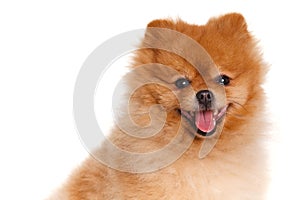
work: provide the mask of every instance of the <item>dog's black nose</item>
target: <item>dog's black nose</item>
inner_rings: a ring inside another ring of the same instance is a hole
[[[199,103],[203,105],[207,108],[209,108],[211,106],[214,96],[213,98],[213,93],[208,90],[202,90],[198,92],[197,91],[196,97]]]

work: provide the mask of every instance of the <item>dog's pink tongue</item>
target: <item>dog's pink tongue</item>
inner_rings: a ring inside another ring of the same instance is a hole
[[[196,113],[195,120],[195,124],[197,127],[199,129],[204,132],[209,132],[213,130],[215,125],[215,121],[213,116],[213,112],[211,111],[200,111]]]

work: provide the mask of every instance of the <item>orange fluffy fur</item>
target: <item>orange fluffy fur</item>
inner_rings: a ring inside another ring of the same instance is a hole
[[[266,160],[264,145],[265,136],[263,126],[264,94],[261,86],[266,69],[262,59],[255,40],[248,31],[244,18],[239,14],[233,13],[209,20],[207,24],[201,26],[188,24],[180,20],[156,20],[149,23],[147,27],[157,27],[171,29],[182,33],[192,38],[204,47],[211,57],[218,68],[221,74],[226,74],[232,79],[229,86],[225,87],[227,104],[232,105],[228,108],[222,133],[212,152],[203,159],[199,159],[198,155],[203,139],[196,137],[187,151],[176,161],[170,165],[154,172],[137,174],[117,171],[102,164],[93,158],[89,158],[74,172],[66,183],[52,198],[57,199],[84,200],[109,199],[185,199],[189,200],[208,199],[264,199],[267,179]],[[131,111],[133,120],[142,125],[147,125],[150,119],[147,111],[152,104],[161,104],[167,112],[166,124],[159,134],[147,139],[140,139],[130,136],[115,128],[109,139],[122,149],[135,152],[146,152],[162,148],[177,132],[180,116],[174,108],[178,107],[178,102],[170,89],[157,85],[150,84],[136,90],[131,99]],[[141,64],[154,63],[160,63],[171,67],[191,80],[191,84],[195,91],[205,89],[205,85],[201,77],[195,69],[182,58],[169,52],[156,49],[141,49],[136,52],[132,68],[138,68]],[[101,146],[97,153],[110,156],[122,165],[122,158]],[[141,77],[157,76],[155,71],[141,71]],[[129,86],[134,82],[133,77],[127,76]],[[186,94],[184,98],[192,98],[190,94]],[[142,47],[147,39],[145,37]]]

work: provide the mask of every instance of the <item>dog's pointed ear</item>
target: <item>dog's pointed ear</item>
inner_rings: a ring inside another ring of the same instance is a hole
[[[241,14],[237,13],[230,13],[217,18],[214,18],[209,21],[207,25],[211,25],[216,27],[219,32],[225,34],[243,33],[247,33],[248,32],[247,28],[247,24],[244,18]]]
[[[171,32],[165,31],[163,30],[168,29],[175,30],[176,28],[176,24],[173,20],[169,19],[158,19],[151,21],[147,26],[146,31],[144,36],[143,45],[145,47],[157,46],[157,45],[161,44],[166,41],[167,36],[172,37]]]
[[[144,36],[140,45],[140,49],[138,50],[134,59],[136,64],[134,65],[138,66],[147,63],[152,63],[156,61],[156,57],[155,55],[158,50],[157,48],[152,48],[158,46],[160,46],[156,44],[161,44],[161,39],[164,32],[160,29],[166,28],[170,29],[174,28],[175,24],[173,20],[169,19],[157,19],[148,23],[147,27],[145,31]]]
[[[175,25],[174,22],[174,21],[166,19],[157,19],[155,20],[154,20],[149,23],[148,22],[147,28],[155,27],[160,28],[166,28],[173,29]]]

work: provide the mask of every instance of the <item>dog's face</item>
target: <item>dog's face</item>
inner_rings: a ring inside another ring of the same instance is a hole
[[[212,60],[212,64],[207,65],[203,64],[204,68],[200,70],[184,58],[176,53],[160,49],[151,49],[151,48],[139,50],[135,58],[135,65],[137,68],[142,65],[153,63],[158,63],[163,66],[153,66],[142,72],[141,77],[151,80],[155,77],[162,84],[149,84],[143,89],[139,91],[137,96],[142,99],[142,104],[145,102],[162,105],[167,112],[172,116],[173,121],[179,120],[183,117],[183,125],[189,132],[201,137],[208,137],[213,136],[220,124],[225,119],[225,128],[230,129],[236,129],[249,117],[257,111],[256,101],[260,99],[262,76],[264,72],[262,60],[255,46],[255,42],[247,30],[247,27],[243,17],[238,14],[230,14],[209,21],[206,25],[202,26],[190,25],[182,21],[160,20],[155,20],[148,25],[148,30],[152,27],[157,28],[164,28],[174,30],[184,34],[191,38],[202,46]],[[142,47],[147,47],[147,44],[156,42],[160,38],[154,35],[150,36],[146,34]],[[201,70],[211,70],[208,68],[217,68],[218,73],[211,74],[207,77],[203,77]],[[185,43],[182,43],[182,49],[188,49]],[[190,48],[188,53],[193,54],[194,49]],[[178,41],[174,40],[172,45],[178,45]]]

